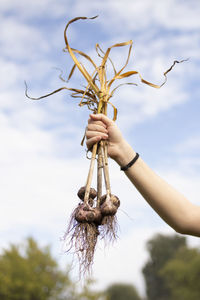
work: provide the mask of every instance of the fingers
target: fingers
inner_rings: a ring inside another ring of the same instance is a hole
[[[107,127],[106,124],[105,124],[101,121],[95,120],[91,118],[88,120],[88,124],[96,124],[101,126],[105,128]]]
[[[103,139],[108,139],[108,132],[107,127],[108,127],[113,124],[111,123],[114,122],[109,119],[109,118],[102,114],[92,114],[91,113],[90,118],[88,121],[88,125],[86,129],[86,140],[87,138],[86,144],[89,150],[95,143],[96,143]]]
[[[106,133],[107,135],[108,131],[102,124],[95,122],[96,123],[91,122],[93,123],[89,123],[86,129],[86,131],[98,131],[104,133]]]
[[[105,125],[107,126],[105,127],[111,126],[113,123],[114,122],[105,115],[103,114],[91,114],[90,116],[90,120],[92,120],[100,122],[104,124]]]
[[[87,133],[86,131],[86,137],[87,139],[86,144],[88,149],[91,149],[94,144],[99,142],[101,140],[105,140],[109,137],[107,135],[100,133],[99,132],[97,136],[97,132],[93,133],[95,132]]]
[[[100,138],[107,139],[108,138],[108,134],[104,133],[99,131],[100,132],[96,131],[92,131],[86,130],[86,138],[88,139],[92,138],[96,136],[99,136]]]
[[[107,139],[108,137],[108,131],[106,128],[106,124],[105,124],[100,120],[96,120],[91,117],[88,121],[88,125],[86,129],[86,140],[87,138],[86,144],[89,150],[95,143],[96,143],[103,139]]]
[[[90,150],[94,144],[100,141],[101,139],[101,137],[99,136],[95,136],[91,138],[86,141],[87,148]]]
[[[104,132],[95,130],[92,131],[87,129],[86,132],[86,136],[87,140],[86,143],[88,148],[90,149],[93,144],[97,142],[98,142],[103,139],[107,139],[108,138],[108,134]],[[106,128],[102,127],[104,131],[106,130],[104,129]]]

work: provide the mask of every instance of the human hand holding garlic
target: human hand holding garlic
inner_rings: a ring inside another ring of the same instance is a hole
[[[93,145],[101,140],[107,140],[108,150],[108,156],[115,160],[120,166],[126,165],[136,154],[132,148],[123,137],[123,136],[116,123],[103,114],[91,114],[88,121],[88,125],[86,129],[86,137],[87,139],[86,144],[89,150]]]

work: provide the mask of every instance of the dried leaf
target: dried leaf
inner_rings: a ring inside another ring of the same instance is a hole
[[[36,98],[32,97],[29,96],[27,90],[28,92],[28,89],[26,81],[24,81],[25,85],[25,93],[26,97],[32,100],[39,100],[50,96],[51,95],[52,95],[60,91],[65,89],[70,90],[72,89],[66,87],[62,87],[58,89],[53,91],[53,92],[47,94]]]
[[[76,67],[76,64],[74,64],[72,68],[68,77],[67,82],[70,80],[73,74]]]
[[[92,82],[92,78],[91,77],[85,68],[83,68],[78,60],[75,55],[72,49],[69,45],[66,33],[69,25],[74,22],[81,19],[85,20],[86,19],[94,19],[98,16],[96,16],[91,18],[82,17],[78,17],[73,19],[68,22],[65,28],[64,33],[64,37],[66,45],[66,47],[69,52],[69,53],[74,61],[74,62],[80,71],[86,79],[90,85],[93,90],[98,93],[99,92],[99,88]]]
[[[180,63],[187,60],[179,61],[175,60],[171,67],[166,71],[164,73],[165,80],[162,84],[158,85],[150,82],[144,79],[138,71],[130,71],[122,73],[128,64],[129,61],[133,43],[133,41],[131,40],[121,43],[117,43],[111,46],[104,52],[101,48],[97,42],[96,47],[96,51],[99,57],[103,58],[102,59],[100,66],[96,65],[92,58],[82,51],[78,50],[74,48],[70,47],[67,36],[67,31],[70,24],[79,20],[95,19],[97,16],[89,18],[85,17],[78,17],[73,19],[68,22],[65,28],[64,32],[64,36],[66,47],[64,51],[69,53],[74,62],[74,64],[69,74],[67,82],[71,79],[75,69],[78,68],[86,80],[87,81],[87,85],[84,90],[72,88],[62,87],[52,92],[42,96],[35,98],[28,96],[27,91],[27,85],[25,82],[26,88],[25,93],[27,97],[33,100],[39,100],[54,94],[60,91],[66,89],[74,92],[70,95],[74,98],[80,98],[81,100],[79,104],[80,106],[87,105],[90,110],[99,112],[106,113],[107,109],[107,104],[111,105],[113,109],[113,119],[116,119],[117,115],[117,109],[109,100],[113,95],[116,90],[121,86],[127,84],[137,85],[134,83],[124,83],[120,84],[111,91],[110,90],[113,83],[117,80],[124,79],[129,77],[133,75],[139,75],[141,82],[157,89],[161,87],[166,83],[167,79],[167,74],[172,70],[176,63]],[[125,63],[123,67],[117,72],[114,64],[109,56],[112,48],[129,46],[127,58]],[[94,69],[91,76],[85,67],[78,59],[75,55],[80,55],[89,61]],[[114,71],[114,76],[107,82],[106,69],[108,60],[110,61]],[[61,80],[66,82],[62,76],[63,72],[62,71],[59,77]]]
[[[109,104],[113,107],[113,120],[114,122],[117,118],[117,109],[109,100],[108,103]]]
[[[95,49],[96,47],[96,51],[99,57],[101,57],[103,60],[103,56],[100,55],[98,49],[102,52],[102,54],[106,55],[105,54],[105,53],[101,48],[99,44],[97,42]],[[114,64],[109,56],[108,57],[109,61],[110,61],[114,71],[114,74],[118,73],[117,72],[115,68]]]
[[[135,83],[121,83],[123,84],[119,84],[118,86],[114,88],[110,94],[111,98],[112,97],[115,91],[120,87],[124,85],[133,85],[137,86],[137,84]]]

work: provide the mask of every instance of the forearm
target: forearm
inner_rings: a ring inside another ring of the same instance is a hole
[[[131,167],[125,172],[130,180],[145,199],[150,205],[160,216],[167,223],[178,232],[198,236],[200,236],[200,208],[194,205],[185,198],[182,194],[177,191],[170,185],[156,174],[153,170],[151,170],[143,160],[139,157],[135,164]],[[125,142],[121,148],[121,152],[115,160],[121,166],[126,165],[136,154],[132,148]]]

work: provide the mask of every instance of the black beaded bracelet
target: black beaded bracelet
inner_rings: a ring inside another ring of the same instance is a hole
[[[139,157],[139,155],[137,152],[136,155],[126,166],[119,168],[123,171],[125,171],[129,168],[136,162]]]

